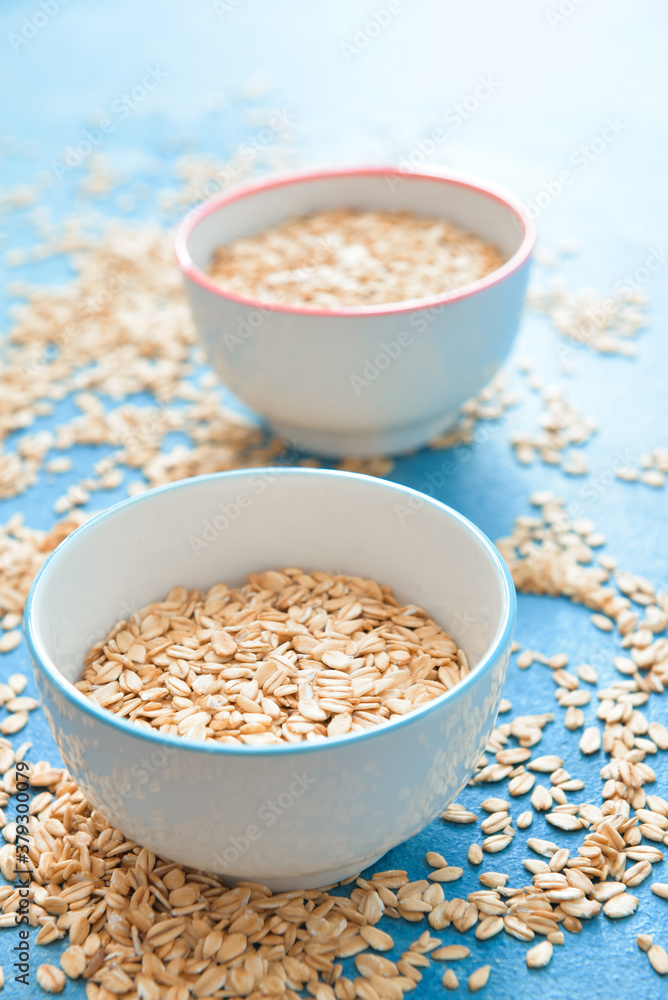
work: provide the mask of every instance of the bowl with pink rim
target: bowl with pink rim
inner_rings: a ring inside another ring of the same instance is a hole
[[[452,801],[474,771],[494,726],[510,652],[515,615],[515,596],[510,574],[495,548],[475,526],[450,508],[408,488],[366,476],[321,470],[268,468],[210,475],[177,482],[116,505],[77,528],[48,558],[33,584],[26,607],[25,626],[41,702],[62,758],[95,809],[128,837],[167,859],[237,880],[242,878],[262,882],[275,890],[326,885],[359,871],[431,822]],[[203,591],[220,581],[236,586],[251,572],[288,566],[367,577],[391,585],[398,600],[425,608],[465,651],[472,670],[443,695],[390,722],[344,736],[262,747],[183,738],[141,726],[99,705],[76,688],[89,650],[115,623],[179,586]]]
[[[450,171],[409,173],[390,167],[301,171],[267,177],[236,187],[200,205],[182,222],[177,233],[175,249],[196,326],[211,363],[224,385],[269,422],[272,429],[292,446],[327,456],[368,456],[411,451],[454,425],[461,404],[482,389],[504,363],[517,332],[535,239],[535,226],[518,200],[488,182]],[[304,214],[341,207],[378,211],[404,211],[445,220],[496,245],[506,262],[485,277],[438,295],[387,304],[320,308],[257,300],[225,289],[208,274],[216,248]]]

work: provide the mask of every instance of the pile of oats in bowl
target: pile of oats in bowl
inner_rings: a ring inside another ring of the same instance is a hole
[[[248,582],[239,589],[216,583],[206,594],[175,586],[163,601],[144,607],[129,620],[120,622],[90,652],[87,666],[77,688],[100,705],[132,721],[166,735],[231,744],[266,745],[354,734],[397,719],[439,696],[458,683],[469,671],[466,655],[422,608],[398,605],[389,587],[368,579],[290,568],[249,575]]]
[[[241,238],[217,249],[209,273],[225,290],[263,301],[289,305],[331,308],[387,304],[439,295],[471,283],[499,268],[505,261],[497,247],[443,219],[422,217],[407,211],[390,212],[360,211],[343,208],[298,217],[254,235]]]

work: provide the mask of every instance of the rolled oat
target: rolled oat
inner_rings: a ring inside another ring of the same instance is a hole
[[[328,308],[385,304],[434,296],[464,286],[496,270],[505,261],[496,247],[442,219],[421,217],[409,212],[379,212],[338,209],[299,217],[257,234],[240,238],[228,246],[218,247],[208,273],[226,290],[265,302]]]
[[[250,575],[244,587],[216,584],[205,594],[176,587],[162,600],[139,610],[130,620],[120,622],[89,652],[88,665],[76,687],[98,704],[146,728],[187,739],[260,746],[353,734],[393,721],[447,692],[469,672],[468,661],[455,642],[421,609],[413,605],[399,606],[390,588],[362,578],[289,568]],[[19,728],[21,713],[15,714],[12,732]]]

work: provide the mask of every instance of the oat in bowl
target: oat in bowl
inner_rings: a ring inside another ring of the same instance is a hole
[[[196,325],[213,367],[227,387],[268,421],[276,433],[295,447],[330,456],[368,456],[413,450],[454,424],[461,404],[488,383],[508,356],[519,322],[536,230],[519,202],[485,182],[451,173],[403,173],[393,168],[291,173],[240,186],[202,205],[183,221],[176,237],[176,251]]]
[[[451,690],[468,672],[466,654],[420,607],[399,605],[389,587],[361,578],[287,568],[250,575],[242,588],[217,583],[205,593],[175,586],[161,602],[153,602],[118,624],[89,652],[83,678],[75,687],[103,707],[154,732],[194,740],[210,740],[226,745],[266,746],[360,733],[397,719]]]
[[[381,212],[342,208],[305,215],[216,249],[208,274],[226,290],[267,303],[335,309],[342,307],[380,305],[436,296],[460,288],[484,277],[503,265],[504,257],[495,245],[440,218],[421,216],[409,211]]]
[[[93,807],[130,838],[165,858],[229,878],[258,880],[276,891],[326,885],[359,871],[436,818],[469,779],[493,729],[512,640],[516,601],[509,575],[493,545],[474,526],[446,506],[396,484],[353,474],[306,469],[265,469],[204,476],[171,484],[120,504],[84,524],[59,546],[36,577],[26,608],[26,629],[41,701],[61,755]],[[264,744],[207,737],[207,729],[233,736],[235,728],[213,729],[215,706],[222,722],[247,725],[274,726],[270,700],[254,694],[252,668],[269,646],[285,660],[274,699],[289,719],[315,728]],[[328,684],[328,699],[302,697],[290,682],[291,647],[334,636],[335,622],[343,649],[298,652]],[[306,588],[279,567],[325,567],[326,579],[311,571],[315,586],[292,606],[312,609],[311,631],[301,612],[271,604],[273,593],[285,595],[283,576]],[[103,641],[120,620],[127,623],[107,645],[95,687],[114,696],[93,699],[79,689],[90,648]],[[363,616],[356,593],[334,595],[352,567],[372,597]],[[348,733],[323,736],[316,726],[333,722],[334,705],[353,709]],[[402,651],[419,672],[429,666],[412,701],[414,684],[402,689]],[[133,717],[112,709],[137,682],[143,685],[133,694],[144,710]],[[272,605],[257,638],[248,625],[258,617],[257,593]],[[446,661],[459,664],[459,680],[445,692],[417,703],[436,683],[447,687],[455,672]],[[241,589],[252,580],[246,596],[227,603],[219,581]],[[181,721],[202,711],[195,739],[178,730]],[[382,676],[390,672],[398,698],[383,701]],[[307,719],[314,701],[331,705],[325,720]],[[165,600],[171,607],[135,619],[134,611]],[[413,709],[398,712],[403,690]],[[210,677],[225,683],[216,691],[207,690]],[[364,650],[358,645],[374,634],[379,638]],[[392,594],[365,581],[385,581]],[[162,612],[168,612],[170,629],[163,631]],[[327,652],[352,657],[347,671],[342,659]],[[368,691],[358,680],[368,668]],[[226,671],[243,671],[243,677],[221,676]],[[175,580],[185,589],[168,594]],[[203,597],[204,620],[194,591]],[[418,611],[427,608],[433,627]],[[384,605],[395,614],[380,618]],[[466,650],[464,661],[452,646]]]

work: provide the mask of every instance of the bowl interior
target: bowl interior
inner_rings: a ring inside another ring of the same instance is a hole
[[[41,571],[28,604],[27,627],[34,651],[48,672],[74,682],[80,678],[88,649],[116,622],[152,600],[161,600],[175,584],[203,590],[217,582],[242,583],[248,572],[293,566],[366,576],[391,585],[400,601],[421,605],[450,632],[475,665],[506,634],[512,619],[512,585],[496,550],[479,531],[447,507],[402,487],[358,475],[322,471],[269,469],[207,476],[167,486],[110,509],[66,539]]]
[[[508,260],[520,249],[526,235],[521,215],[500,197],[485,189],[452,178],[423,175],[404,175],[379,171],[298,176],[287,179],[274,179],[244,188],[205,207],[186,236],[186,248],[192,261],[200,271],[207,272],[215,249],[242,236],[251,235],[298,215],[342,207],[383,211],[409,210],[419,215],[443,218],[494,243]]]

